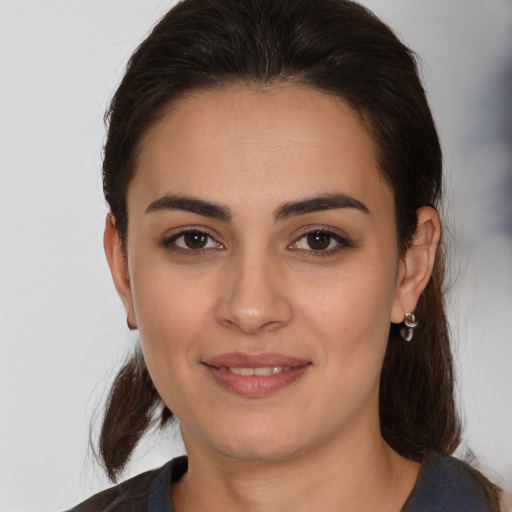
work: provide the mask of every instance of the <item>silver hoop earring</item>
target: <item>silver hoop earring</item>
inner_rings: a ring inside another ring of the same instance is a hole
[[[414,313],[405,313],[404,326],[402,326],[400,330],[400,334],[406,342],[410,342],[413,337],[414,328],[419,324],[415,317]]]

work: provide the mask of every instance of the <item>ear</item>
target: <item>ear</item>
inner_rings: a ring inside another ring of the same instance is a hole
[[[426,287],[432,273],[437,249],[441,236],[441,225],[439,215],[436,210],[430,207],[421,207],[417,212],[417,228],[411,245],[408,249],[400,262],[399,267],[395,297],[392,310],[391,321],[395,323],[401,323],[404,319],[406,312],[414,312],[420,295]]]
[[[127,323],[130,328],[136,328],[136,321],[134,312],[129,273],[128,272],[127,259],[122,247],[121,241],[115,223],[115,219],[112,214],[107,214],[104,236],[104,247],[107,259],[115,286],[127,313]]]

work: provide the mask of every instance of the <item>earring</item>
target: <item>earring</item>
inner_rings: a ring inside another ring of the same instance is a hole
[[[412,341],[414,328],[419,324],[415,317],[414,313],[405,313],[405,317],[404,322],[405,326],[401,327],[400,334],[405,341],[409,342]]]

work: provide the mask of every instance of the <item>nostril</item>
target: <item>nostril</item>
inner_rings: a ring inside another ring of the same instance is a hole
[[[224,326],[232,330],[238,330],[248,334],[254,334],[276,330],[289,323],[291,315],[282,316],[282,317],[278,319],[274,317],[273,319],[263,314],[253,314],[246,316],[242,315],[227,317],[220,317],[220,323]]]
[[[222,292],[215,312],[217,319],[223,326],[250,334],[274,330],[288,323],[292,317],[292,306],[288,296],[283,291],[287,289],[282,279],[282,274],[278,273],[276,268],[263,263],[257,264],[253,261],[249,264],[242,259],[237,261],[235,266],[230,266],[223,282]]]

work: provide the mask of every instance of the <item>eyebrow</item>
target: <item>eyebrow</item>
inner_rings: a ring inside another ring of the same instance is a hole
[[[146,209],[146,213],[150,213],[171,210],[182,210],[217,219],[228,222],[231,220],[232,216],[229,208],[225,206],[190,197],[171,195],[167,195],[151,203]]]
[[[325,210],[342,209],[355,209],[369,215],[370,211],[366,205],[360,201],[348,195],[340,193],[334,194],[328,194],[314,197],[295,202],[286,203],[278,208],[274,215],[275,220],[284,220],[293,216],[316,212]]]
[[[289,202],[282,205],[274,212],[274,220],[281,221],[291,217],[325,210],[342,209],[354,209],[367,214],[370,212],[367,206],[359,200],[345,194],[339,193],[322,195],[293,202]],[[231,210],[226,206],[187,196],[167,195],[149,204],[146,209],[146,213],[151,213],[172,210],[182,210],[198,214],[207,217],[215,218],[226,222],[230,222],[232,218]]]

